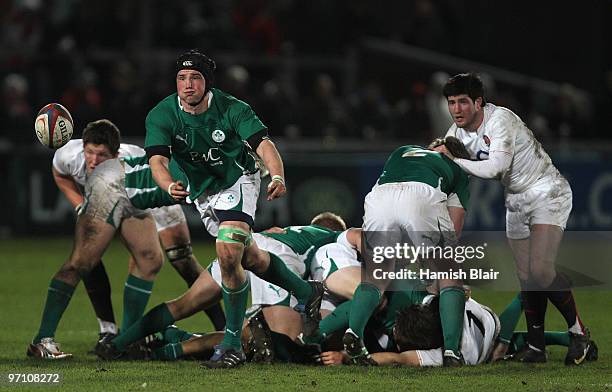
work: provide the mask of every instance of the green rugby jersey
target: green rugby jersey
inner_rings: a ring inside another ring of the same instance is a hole
[[[143,209],[172,205],[178,203],[167,192],[159,187],[154,180],[149,166],[147,157],[145,155],[138,157],[129,157],[123,158],[125,171],[125,185],[126,191],[131,202],[136,208]],[[175,160],[171,160],[169,164],[169,168],[172,175],[175,180],[180,180],[187,187],[189,183],[187,178]]]
[[[381,175],[378,180],[378,184],[405,182],[410,182],[412,181],[424,183],[436,188],[440,187],[442,191],[447,194],[456,193],[465,210],[469,202],[469,189],[468,191],[469,180],[467,174],[458,165],[441,153],[426,149],[420,146],[412,145],[407,145],[397,149],[390,155],[385,164]]]
[[[158,146],[170,146],[172,157],[181,167],[189,179],[191,184],[190,197],[193,200],[206,191],[211,195],[231,186],[244,174],[253,173],[257,170],[253,153],[245,142],[249,137],[266,128],[248,104],[216,88],[211,88],[213,96],[208,110],[196,116],[185,112],[179,107],[179,99],[176,93],[165,98],[148,113],[145,123],[146,129],[145,147]]]
[[[298,255],[307,255],[305,262],[306,266],[306,273],[309,274],[311,261],[317,249],[324,245],[334,242],[341,233],[321,226],[312,225],[306,226],[291,226],[284,228],[285,233],[271,233],[261,232],[260,234],[276,240],[288,246]]]

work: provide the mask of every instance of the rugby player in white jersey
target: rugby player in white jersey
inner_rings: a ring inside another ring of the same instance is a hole
[[[190,241],[190,235],[185,216],[180,205],[174,205],[151,209],[162,246],[171,264],[190,287],[204,269],[193,255]],[[83,139],[73,139],[54,153],[52,170],[53,176],[57,185],[78,213],[83,201],[83,194],[87,173],[87,167],[101,160],[100,153],[92,143],[84,143]],[[83,281],[91,298],[90,285],[94,288],[107,288],[92,300],[100,324],[101,332],[100,340],[114,337],[117,333],[117,328],[114,324],[112,306],[110,300],[110,282],[101,261]],[[220,304],[215,304],[206,310],[216,330],[224,328],[225,320]],[[145,150],[136,145],[121,143],[119,149],[119,158],[145,156]],[[130,259],[130,272],[134,266],[134,261]]]
[[[529,348],[521,359],[525,362],[545,362],[544,324],[547,301],[551,301],[564,317],[568,325],[571,341],[565,361],[567,365],[579,365],[584,361],[589,348],[589,332],[584,326],[578,314],[569,279],[555,269],[554,262],[572,206],[572,192],[568,182],[558,171],[541,145],[520,118],[509,109],[485,102],[483,83],[477,75],[468,73],[452,76],[445,85],[443,92],[447,99],[449,111],[454,121],[446,134],[462,140],[473,160],[455,158],[441,147],[437,149],[443,151],[468,173],[481,178],[499,180],[505,188],[506,224],[506,234],[514,257],[521,286],[528,329]]]
[[[81,277],[86,276],[100,262],[100,258],[116,231],[120,232],[122,238],[132,256],[133,263],[124,289],[124,310],[123,329],[127,327],[142,315],[150,294],[154,279],[163,262],[163,258],[157,237],[155,222],[150,213],[133,206],[126,192],[124,181],[125,176],[122,163],[118,159],[120,140],[119,130],[109,120],[100,120],[88,124],[83,133],[82,160],[64,160],[58,156],[54,163],[54,174],[59,181],[59,186],[73,204],[83,203],[79,210],[75,231],[75,243],[71,256],[51,280],[39,331],[27,351],[28,356],[47,359],[63,359],[72,355],[60,351],[54,337],[57,326]],[[181,217],[175,218],[170,214],[164,215],[164,225],[173,226],[170,222]],[[71,184],[68,178],[73,176],[83,181],[83,188],[78,187],[74,177]],[[189,257],[188,263],[198,263]],[[186,244],[189,239],[187,231]]]

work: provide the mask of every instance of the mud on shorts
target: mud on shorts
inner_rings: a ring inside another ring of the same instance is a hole
[[[242,221],[246,223],[251,227],[254,225],[254,219],[260,188],[261,181],[259,172],[242,176],[230,187],[215,194],[210,194],[204,193],[194,201],[194,203],[200,214],[201,219],[209,233],[215,237],[217,236],[220,222],[227,221]]]
[[[99,164],[87,178],[85,185],[84,205],[81,214],[85,214],[94,218],[102,220],[110,224],[115,228],[119,228],[123,220],[130,217],[143,217],[149,215],[147,211],[136,208],[131,203],[125,189],[125,174],[123,164],[119,159],[110,159]]]
[[[506,215],[506,234],[509,239],[527,239],[530,235],[530,226],[534,224],[546,224],[559,226],[564,230],[572,208],[572,192],[569,183],[558,171],[556,174],[539,179],[524,192],[512,194],[508,193],[505,197]]]
[[[186,223],[186,218],[181,206],[177,204],[178,205],[167,206],[149,209],[146,210],[151,213],[155,222],[158,233],[159,232],[165,229],[181,224]]]

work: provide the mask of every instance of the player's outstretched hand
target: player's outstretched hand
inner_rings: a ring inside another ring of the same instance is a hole
[[[286,188],[284,180],[282,176],[278,175],[272,176],[272,181],[268,184],[267,191],[268,197],[267,195],[267,200],[269,201],[282,196],[286,193]]]
[[[175,181],[177,182],[173,182],[169,185],[167,190],[170,196],[174,199],[178,201],[184,201],[186,197],[190,194],[186,189],[182,182],[183,181]]]

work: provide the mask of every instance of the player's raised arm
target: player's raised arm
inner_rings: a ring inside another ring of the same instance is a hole
[[[286,192],[283,162],[281,157],[273,142],[267,138],[263,138],[259,143],[255,150],[257,154],[263,161],[270,173],[271,181],[267,189],[268,196],[266,200],[271,200],[283,196]]]

